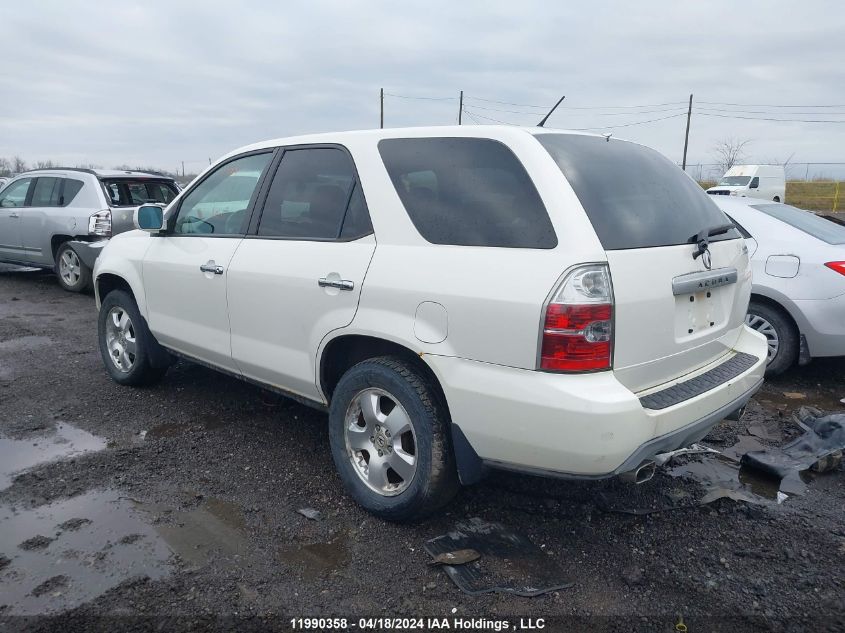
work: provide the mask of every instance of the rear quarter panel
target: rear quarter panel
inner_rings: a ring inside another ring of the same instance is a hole
[[[392,339],[420,353],[455,356],[532,370],[536,365],[542,305],[564,272],[575,263],[606,260],[605,254],[575,194],[552,159],[535,138],[524,131],[492,130],[481,134],[468,128],[467,132],[450,136],[494,138],[508,145],[531,176],[549,214],[557,236],[558,246],[549,250],[438,245],[427,242],[413,225],[384,167],[375,142],[350,143],[369,208],[378,245],[364,283],[358,313],[349,328],[335,334],[362,333]],[[448,334],[441,343],[426,343],[416,338],[414,326],[417,309],[421,302],[437,302],[447,310]]]

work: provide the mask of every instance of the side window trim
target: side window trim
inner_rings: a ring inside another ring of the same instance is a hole
[[[273,165],[277,159],[276,155],[280,149],[276,147],[270,147],[250,151],[230,157],[225,162],[217,164],[214,169],[210,170],[200,179],[193,182],[191,186],[180,192],[178,204],[173,207],[165,218],[165,231],[157,235],[172,237],[209,237],[209,234],[176,233],[174,229],[177,217],[181,211],[184,200],[195,190],[210,177],[226,165],[246,157],[264,154],[270,154],[271,158],[260,178],[250,200],[246,215],[237,234],[215,235],[216,238],[244,238],[251,224],[253,215],[258,202],[262,195]]]
[[[316,143],[312,144],[300,144],[277,147],[278,155],[271,163],[265,176],[263,185],[259,196],[260,204],[256,202],[245,237],[247,239],[257,239],[291,241],[338,242],[352,242],[376,233],[374,228],[367,234],[352,238],[345,238],[341,237],[351,201],[355,193],[356,187],[360,188],[365,212],[369,218],[372,227],[372,221],[358,170],[353,156],[346,146],[335,143]],[[339,227],[338,236],[334,238],[312,238],[258,235],[258,228],[269,194],[270,188],[286,152],[306,149],[334,149],[342,151],[348,158],[352,164],[354,179],[348,195],[343,217]]]

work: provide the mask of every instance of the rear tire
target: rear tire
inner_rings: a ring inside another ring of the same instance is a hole
[[[769,304],[752,300],[749,305],[746,322],[751,328],[756,330],[765,336],[769,345],[769,352],[767,361],[766,376],[773,376],[781,374],[795,363],[798,357],[799,347],[798,333],[790,318],[780,309]]]
[[[779,196],[775,196],[773,199],[774,202],[780,203],[781,201]]]
[[[446,409],[439,401],[431,384],[413,365],[395,357],[380,357],[360,362],[343,375],[333,393],[329,413],[329,438],[335,465],[347,491],[365,510],[383,519],[400,522],[417,520],[434,512],[452,500],[459,487]]]
[[[151,350],[158,345],[141,316],[134,298],[123,290],[114,290],[107,295],[101,305],[98,318],[98,335],[100,351],[106,371],[113,380],[121,385],[136,386],[152,384],[160,379],[168,368],[152,366]]]
[[[92,273],[91,269],[87,267],[76,252],[69,243],[65,242],[58,249],[56,253],[55,264],[55,268],[60,286],[67,291],[79,293],[87,290],[90,286],[92,278]]]

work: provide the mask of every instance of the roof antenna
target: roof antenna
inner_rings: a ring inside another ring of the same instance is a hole
[[[563,101],[566,98],[563,95],[554,106],[543,119],[539,122],[538,127],[543,127],[546,122],[551,115]]]
[[[602,135],[606,140],[608,143],[612,135],[612,133],[603,133]]]

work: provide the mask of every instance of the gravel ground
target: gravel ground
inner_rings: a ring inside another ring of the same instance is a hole
[[[109,622],[108,628],[240,629],[282,626],[290,617],[340,615],[381,617],[412,616],[508,618],[519,616],[548,618],[547,630],[672,630],[681,617],[691,630],[843,630],[845,607],[845,494],[841,470],[812,478],[803,495],[791,495],[781,504],[762,498],[753,503],[724,499],[696,507],[704,491],[697,479],[659,472],[651,482],[637,487],[614,480],[582,484],[498,472],[461,493],[442,515],[412,526],[385,523],[364,513],[343,493],[329,454],[325,415],[200,366],[179,362],[159,385],[144,389],[121,388],[106,378],[97,349],[93,296],[64,293],[49,273],[3,267],[0,271],[0,630],[35,629],[89,630],[95,622]],[[429,566],[423,543],[471,517],[500,522],[534,541],[574,586],[533,599],[500,594],[471,597],[458,590],[440,569]],[[716,448],[730,447],[752,422],[771,423],[785,440],[800,433],[789,418],[798,405],[845,410],[845,360],[818,361],[765,384],[742,422],[722,422],[707,439]],[[638,515],[608,511],[621,507],[665,510]],[[296,512],[304,507],[319,510],[320,520],[311,520]],[[16,617],[26,615],[61,614],[61,620]]]

